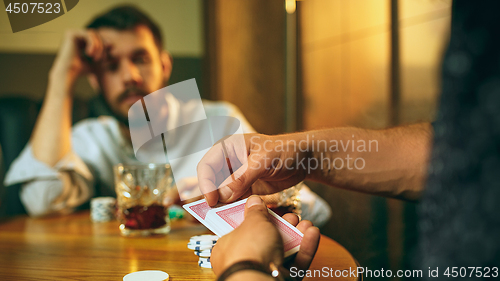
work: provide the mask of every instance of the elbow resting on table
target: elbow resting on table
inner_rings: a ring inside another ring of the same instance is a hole
[[[39,217],[51,214],[54,208],[52,204],[53,201],[62,194],[62,182],[58,180],[38,180],[24,183],[20,192],[20,198],[28,214],[33,217]]]
[[[88,188],[86,187],[79,186],[73,182],[70,173],[61,173],[59,179],[36,180],[25,183],[21,189],[20,196],[22,202],[28,214],[33,217],[38,217],[57,214],[67,214],[72,212],[76,208],[91,198],[91,194]]]

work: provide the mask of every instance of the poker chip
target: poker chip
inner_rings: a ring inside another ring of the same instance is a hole
[[[217,241],[219,238],[218,236],[214,235],[210,235],[206,234],[208,235],[202,235],[194,236],[190,238],[190,241],[200,241],[209,240],[213,240]]]
[[[212,242],[208,243],[207,242],[203,243],[204,242],[198,243],[194,243],[190,242],[186,245],[193,247],[199,246],[208,247],[212,247],[216,244]]]
[[[191,237],[187,245],[188,249],[194,250],[194,254],[199,256],[198,265],[203,268],[212,268],[210,260],[212,249],[215,245],[219,237],[215,235],[200,235]]]
[[[123,281],[142,281],[146,280],[151,281],[168,281],[169,279],[169,275],[165,272],[157,270],[147,270],[143,271],[139,271],[131,273],[128,274],[123,277]]]
[[[212,245],[216,244],[217,240],[203,240],[201,241],[191,241],[187,244],[190,245]]]
[[[114,220],[115,207],[116,199],[112,197],[98,197],[91,199],[90,205],[90,209],[91,220],[94,222],[105,222],[109,221]]]
[[[203,268],[212,268],[212,267],[210,262],[198,262],[198,265]]]
[[[200,257],[210,257],[211,255],[211,250],[206,250],[204,251],[197,251],[193,252],[196,253],[194,254]]]
[[[188,243],[188,249],[199,251],[209,250],[213,248],[213,245],[189,245]]]
[[[204,263],[210,262],[210,257],[200,257],[199,260],[199,262],[206,262]]]

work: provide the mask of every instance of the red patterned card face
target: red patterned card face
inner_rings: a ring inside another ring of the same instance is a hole
[[[245,203],[240,204],[227,209],[219,211],[216,211],[216,214],[234,229],[242,223],[244,219],[244,215]]]
[[[276,225],[283,239],[285,256],[286,257],[298,251],[303,237],[303,234],[296,228],[282,218],[275,214],[272,210],[268,210],[271,216],[270,217],[272,224]]]
[[[207,213],[205,221],[210,224],[214,226],[221,235],[225,235],[233,230],[243,222],[244,218],[244,214],[246,199],[244,199],[233,203],[218,207],[214,208]]]
[[[187,204],[183,205],[183,208],[199,221],[206,227],[214,233],[219,236],[221,236],[221,233],[217,230],[215,226],[207,222],[206,218],[208,211],[212,210],[212,208],[206,203],[205,199],[203,199]]]
[[[206,202],[204,199],[203,202],[187,207],[203,219],[205,219],[208,212],[208,211],[212,209]]]
[[[186,210],[211,230],[219,236],[222,236],[229,233],[241,224],[244,220],[244,215],[246,199],[244,199],[233,203],[222,206],[217,206],[213,208],[209,207],[205,200],[201,200],[193,203],[187,204],[183,206]],[[299,250],[303,235],[300,231],[270,209],[268,209],[270,220],[278,229],[284,242],[285,258],[295,253]]]

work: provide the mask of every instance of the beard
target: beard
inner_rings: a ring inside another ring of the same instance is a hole
[[[137,126],[139,122],[133,120],[129,120],[128,114],[124,114],[117,109],[112,106],[109,101],[105,98],[102,92],[98,95],[98,99],[103,107],[105,112],[104,115],[110,115],[116,119],[122,124],[130,128],[130,126]],[[149,94],[141,89],[134,87],[129,87],[118,96],[114,102],[118,105],[124,101],[127,98],[131,96],[138,95],[144,97]],[[143,122],[140,123],[143,124]]]

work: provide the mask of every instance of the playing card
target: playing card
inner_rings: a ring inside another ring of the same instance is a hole
[[[284,219],[271,210],[267,209],[271,216],[270,217],[271,222],[277,227],[281,235],[284,245],[285,258],[299,251],[301,242],[304,235],[295,227],[289,223]]]
[[[206,220],[210,222],[211,225],[215,225],[222,235],[229,233],[242,223],[244,219],[244,214],[245,206],[247,199],[244,199],[239,201],[219,207],[213,208],[209,210],[206,216]]]
[[[187,204],[183,205],[183,208],[199,221],[206,227],[218,236],[221,237],[223,234],[219,231],[215,225],[211,224],[206,221],[206,216],[208,212],[212,209],[207,203],[205,199],[203,199]]]
[[[207,212],[206,219],[211,225],[215,225],[220,233],[224,235],[232,231],[244,221],[244,210],[247,199],[245,199],[233,203],[211,209]],[[300,231],[273,211],[268,209],[271,221],[278,229],[283,239],[285,256],[285,258],[295,253],[299,250],[303,235]]]

